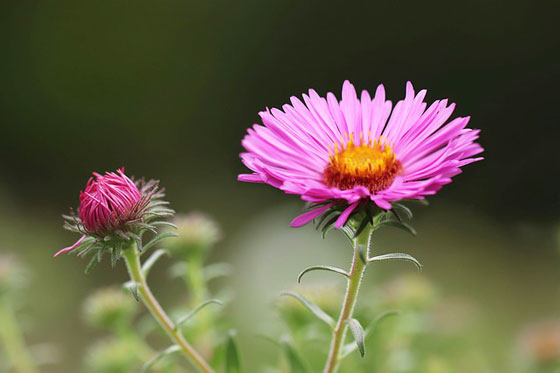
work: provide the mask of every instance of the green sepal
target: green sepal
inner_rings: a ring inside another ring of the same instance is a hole
[[[239,352],[235,338],[236,331],[230,330],[226,343],[225,358],[225,368],[226,373],[242,373],[241,361],[240,359]]]
[[[360,224],[356,230],[354,231],[354,235],[352,238],[354,239],[358,237],[365,229],[370,223],[370,221],[368,217],[365,217],[360,223]]]
[[[328,325],[332,328],[334,328],[335,323],[332,317],[330,316],[320,308],[316,305],[298,293],[293,291],[283,291],[280,295],[293,297],[297,300],[317,317]]]
[[[99,262],[97,255],[92,255],[88,264],[85,269],[85,274],[89,274],[95,267]]]
[[[194,316],[201,310],[205,307],[210,304],[214,304],[223,305],[223,304],[224,303],[217,299],[211,299],[204,302],[196,307],[191,311],[187,314],[178,319],[178,320],[175,325],[175,329],[177,332],[182,325],[183,324]]]
[[[320,218],[316,218],[316,223],[315,221],[316,229],[318,230],[322,230],[321,225],[326,222],[328,222],[322,227],[324,228],[328,227],[330,224],[334,223],[340,214],[340,212],[338,211],[327,210]]]
[[[159,221],[156,221],[151,223],[152,226],[165,226],[170,227],[174,229],[178,229],[177,225],[176,225],[173,223],[163,220]]]
[[[343,275],[347,278],[349,277],[348,273],[342,269],[336,267],[325,265],[318,265],[316,266],[312,266],[305,269],[299,274],[297,279],[298,283],[300,283],[303,276],[307,273],[311,271],[318,270],[328,271]]]
[[[362,358],[365,356],[365,335],[364,330],[361,324],[360,324],[356,319],[352,318],[345,321],[348,325],[354,338],[356,344]]]
[[[162,240],[169,237],[178,237],[178,234],[174,232],[163,232],[154,236],[148,243],[144,244],[142,248],[142,252],[145,252]]]
[[[368,336],[372,334],[375,330],[381,323],[381,322],[390,317],[400,314],[399,311],[391,310],[392,311],[387,311],[381,314],[372,321],[364,331],[364,343]],[[358,345],[355,341],[351,343],[344,346],[341,353],[341,359],[347,356],[355,350],[358,349]]]
[[[146,260],[142,266],[142,272],[145,278],[147,277],[151,269],[156,262],[164,255],[169,255],[168,251],[164,249],[159,249],[155,251],[154,251],[150,257]]]
[[[113,248],[110,250],[111,260],[111,267],[114,268],[115,268],[118,260],[120,259],[122,250],[119,248]]]
[[[417,259],[410,255],[405,253],[390,253],[388,254],[379,255],[368,259],[368,263],[371,263],[376,261],[393,260],[403,260],[411,262],[416,265],[417,269],[422,272],[423,266]]]
[[[154,365],[159,361],[165,357],[177,352],[181,351],[181,350],[180,346],[176,345],[172,345],[161,352],[156,356],[144,364],[141,371],[146,372]]]
[[[398,228],[408,232],[409,233],[415,236],[416,232],[414,228],[407,224],[403,222],[399,222],[398,220],[387,219],[380,222],[376,225],[374,226],[373,231],[374,231],[382,227],[387,226]]]
[[[402,216],[404,216],[409,220],[413,218],[413,214],[411,210],[411,209],[404,205],[399,203],[393,203],[392,205],[392,209],[395,210],[395,213],[402,218]]]
[[[137,282],[131,281],[129,281],[125,283],[124,282],[123,287],[128,290],[137,302],[140,300],[139,292],[139,288],[141,284]]]

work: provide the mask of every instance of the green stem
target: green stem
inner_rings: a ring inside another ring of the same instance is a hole
[[[332,338],[328,356],[323,372],[328,373],[336,372],[338,366],[340,355],[340,349],[345,339],[347,326],[347,321],[352,318],[353,309],[357,300],[359,290],[365,269],[365,264],[361,257],[359,248],[362,244],[366,249],[362,254],[369,255],[369,244],[372,231],[372,226],[368,226],[358,237],[354,239],[354,251],[352,263],[349,273],[349,278],[345,295],[340,315],[334,328],[332,334]]]
[[[202,372],[207,373],[215,373],[208,364],[192,346],[188,343],[179,330],[176,329],[174,324],[153,295],[142,272],[137,247],[133,246],[123,250],[122,254],[125,259],[131,280],[139,284],[138,292],[144,303],[154,317],[169,336],[173,342],[181,348],[184,354],[191,362],[195,366]]]
[[[0,296],[0,338],[3,342],[6,353],[9,360],[17,372],[24,373],[34,373],[36,370],[31,357],[26,347],[23,336],[18,326],[14,311],[7,298]]]

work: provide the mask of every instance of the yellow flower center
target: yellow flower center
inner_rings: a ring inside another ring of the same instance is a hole
[[[385,189],[391,185],[396,177],[402,169],[402,163],[396,159],[395,155],[389,145],[382,143],[381,138],[365,143],[360,138],[359,145],[355,144],[352,137],[345,147],[335,144],[334,154],[331,155],[329,163],[324,171],[324,182],[329,186],[336,187],[342,190],[351,189],[356,186],[363,186],[370,190],[371,193],[375,193]]]

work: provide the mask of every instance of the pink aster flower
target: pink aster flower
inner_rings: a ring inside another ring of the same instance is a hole
[[[407,82],[405,98],[394,105],[386,99],[383,85],[379,85],[373,98],[364,90],[359,98],[353,85],[345,81],[340,102],[331,92],[324,99],[313,90],[301,100],[295,97],[280,110],[275,109],[259,112],[263,125],[256,124],[249,130],[242,143],[247,152],[241,154],[242,161],[254,173],[238,175],[241,181],[269,184],[287,193],[300,195],[303,200],[324,205],[301,215],[292,221],[292,227],[302,226],[320,215],[333,206],[343,205],[344,209],[336,221],[335,228],[342,227],[356,208],[362,203],[372,203],[385,210],[391,209],[391,203],[404,199],[422,199],[435,193],[461,171],[462,166],[481,159],[473,156],[482,152],[482,147],[475,142],[480,132],[466,127],[470,117],[459,117],[449,121],[455,105],[448,103],[447,99],[435,101],[429,107],[424,101],[426,90],[415,93],[411,83]]]
[[[94,246],[97,242],[95,247],[102,248],[104,242],[119,246],[113,240],[128,240],[135,237],[140,229],[146,229],[146,214],[155,217],[162,215],[157,212],[151,212],[149,208],[167,203],[160,200],[156,205],[150,203],[164,194],[157,192],[157,181],[135,183],[129,177],[124,174],[124,167],[114,172],[107,172],[103,175],[94,172],[92,177],[88,180],[84,191],[80,192],[80,204],[78,210],[78,215],[64,216],[68,221],[65,228],[81,233],[82,237],[74,244],[57,252],[54,256],[79,248]],[[163,210],[164,215],[171,211]]]
[[[139,208],[139,203],[141,199],[140,191],[134,182],[124,174],[124,167],[116,172],[108,172],[103,175],[94,172],[92,177],[88,180],[85,190],[80,193],[80,197],[79,216],[86,230],[92,234],[101,234],[117,227],[121,227],[128,222],[138,218]]]

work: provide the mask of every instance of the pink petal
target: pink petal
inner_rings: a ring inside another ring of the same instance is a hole
[[[86,237],[84,234],[81,238],[72,245],[61,250],[56,253],[55,253],[53,257],[56,257],[61,254],[72,250],[81,244],[82,242]]]
[[[334,204],[332,203],[327,204],[327,205],[317,208],[313,210],[300,215],[291,221],[290,226],[296,228],[296,227],[300,227],[306,224],[320,215]]]

